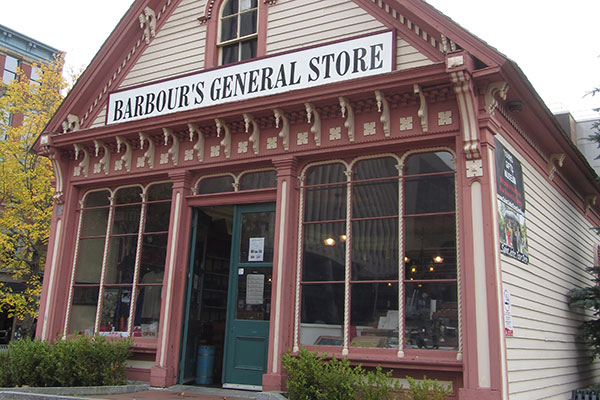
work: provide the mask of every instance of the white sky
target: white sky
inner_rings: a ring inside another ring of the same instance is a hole
[[[504,0],[500,2],[488,0],[427,0],[431,4],[463,27],[489,44],[518,64],[551,110],[569,110],[578,120],[594,116],[593,108],[600,108],[600,96],[584,98],[585,93],[600,84],[600,30],[596,24],[600,9],[600,0]],[[0,23],[8,27],[67,53],[67,69],[78,70],[88,64],[130,6],[132,0],[104,0],[98,3],[82,0],[18,0],[3,2]]]

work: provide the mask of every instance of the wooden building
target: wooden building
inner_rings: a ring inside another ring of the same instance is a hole
[[[286,386],[280,355],[304,346],[369,366],[392,368],[396,376],[432,377],[451,384],[457,399],[502,399],[565,398],[567,392],[591,382],[599,374],[575,336],[585,313],[567,308],[566,292],[589,281],[583,267],[594,263],[598,242],[589,229],[599,224],[596,175],[558,124],[516,64],[420,0],[136,0],[62,104],[37,143],[37,150],[52,159],[56,173],[56,197],[37,336],[49,340],[77,333],[132,337],[135,349],[129,368],[130,377],[161,387],[193,381],[247,389],[278,390]],[[199,377],[196,367],[202,356],[214,363],[207,376]]]

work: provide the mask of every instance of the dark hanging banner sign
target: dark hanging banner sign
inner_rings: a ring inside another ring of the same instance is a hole
[[[499,222],[500,249],[502,253],[523,263],[528,264],[529,260],[527,240],[527,232],[525,220],[525,200],[522,169],[521,163],[496,139],[495,142],[495,157]]]

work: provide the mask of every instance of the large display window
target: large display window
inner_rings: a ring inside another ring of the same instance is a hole
[[[448,151],[413,152],[402,155],[393,154],[310,164],[303,171],[301,177],[301,214],[299,232],[301,243],[298,256],[298,294],[295,306],[298,311],[295,345],[324,345],[341,346],[346,350],[353,348],[431,349],[458,350],[459,345],[457,288],[456,203],[454,156]]]
[[[137,185],[119,188],[115,190],[106,189],[90,191],[83,196],[72,283],[70,294],[70,305],[65,326],[65,334],[97,334],[110,336],[157,337],[161,303],[161,294],[165,263],[170,217],[172,188],[170,183],[157,183],[146,186]]]

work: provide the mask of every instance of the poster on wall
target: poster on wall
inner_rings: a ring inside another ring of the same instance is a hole
[[[528,264],[529,260],[526,223],[525,218],[525,201],[522,168],[519,160],[501,144],[496,140],[495,158],[497,189],[497,195],[499,219],[499,227],[500,249],[502,253],[523,263]]]

